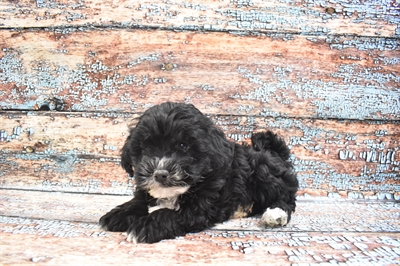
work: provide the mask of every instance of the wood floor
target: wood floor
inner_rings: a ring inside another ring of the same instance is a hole
[[[98,217],[116,205],[128,200],[130,196],[95,195],[72,193],[27,191],[15,190],[0,190],[0,225],[1,265],[22,265],[34,263],[40,265],[190,265],[198,264],[229,265],[308,265],[329,263],[326,265],[394,265],[400,263],[400,203],[395,201],[359,200],[307,197],[299,197],[298,206],[290,224],[282,228],[264,228],[259,223],[259,217],[255,217],[231,220],[205,231],[154,244],[143,244],[135,245],[126,241],[124,233],[103,232],[97,224]]]

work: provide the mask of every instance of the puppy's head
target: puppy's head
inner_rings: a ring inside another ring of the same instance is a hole
[[[216,177],[221,178],[228,169],[233,157],[233,146],[226,138],[222,131],[213,125],[212,121],[192,105],[176,103],[166,103],[152,107],[147,110],[140,119],[136,127],[132,128],[124,146],[122,150],[122,166],[129,174],[133,174],[133,167],[137,188],[146,190],[155,198],[168,198],[175,197],[186,192],[190,188],[208,178]],[[219,184],[223,185],[224,179]]]

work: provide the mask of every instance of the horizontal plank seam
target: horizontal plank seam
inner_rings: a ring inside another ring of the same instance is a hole
[[[64,192],[66,191],[48,191],[40,190],[25,188],[8,188],[0,187],[0,191],[23,191],[37,193],[47,193],[58,194],[62,194],[69,195],[67,194],[78,195],[85,195],[92,196],[90,195],[97,196],[95,195],[104,196],[108,196],[125,197],[130,196],[132,195],[126,194],[121,194],[101,193],[95,193],[97,192],[90,193],[80,192],[70,191]]]
[[[326,36],[335,37],[341,36],[346,37],[356,37],[369,38],[380,39],[399,40],[400,36],[398,35],[389,36],[383,37],[370,35],[348,34],[350,33],[342,34],[320,34],[310,33],[299,31],[262,31],[222,29],[206,29],[201,26],[195,26],[194,25],[195,29],[186,29],[179,27],[171,27],[153,26],[137,25],[125,26],[109,24],[110,25],[105,24],[103,25],[68,25],[48,27],[0,27],[0,30],[27,30],[36,31],[40,30],[49,31],[72,29],[83,32],[95,30],[146,30],[171,31],[180,32],[196,32],[225,33],[237,35],[250,35],[259,36],[260,34],[283,35],[303,36],[312,37],[322,37]]]
[[[288,233],[300,233],[296,230],[282,230],[271,228],[270,227],[271,231],[267,231],[263,230],[258,231],[253,229],[248,229],[244,228],[240,229],[229,229],[229,230],[214,228],[209,228],[197,233],[207,232],[215,232],[226,231],[227,233],[232,232],[251,232],[255,235],[258,233],[275,233],[279,232]],[[365,234],[389,233],[393,233],[395,234],[400,233],[400,231],[387,231],[383,230],[371,231],[349,231],[344,229],[342,230],[320,230],[322,231],[314,230],[302,230],[301,233],[323,233],[321,234],[328,233],[344,233]],[[0,215],[0,217],[14,218],[19,219],[24,219],[44,221],[52,220],[50,221],[69,222],[77,223],[92,224],[99,224],[96,222],[88,222],[76,220],[70,219],[72,220],[52,218],[51,219],[45,218],[27,217],[23,216],[5,215]],[[113,233],[125,233],[123,232],[110,232]],[[99,227],[100,229],[100,224]]]
[[[339,203],[367,203],[372,204],[389,203],[391,202],[396,203],[400,203],[400,200],[392,199],[364,199],[342,198],[329,198],[328,196],[312,197],[303,198],[300,196],[297,200],[297,202],[301,203],[320,202],[330,204]],[[39,190],[24,188],[8,188],[0,187],[0,191],[23,191],[37,193],[63,194],[66,195],[81,195],[95,196],[97,195],[102,196],[106,196],[125,197],[132,195],[124,194],[98,193],[94,192],[95,193],[90,193],[70,191],[47,191]]]
[[[116,156],[106,155],[102,156],[97,154],[73,154],[74,158],[86,160],[113,160],[112,162],[118,163],[120,160],[120,156]],[[35,152],[36,155],[42,155],[49,159],[56,159],[60,156],[68,154],[69,155],[71,154],[67,152],[59,152],[55,154],[51,154],[43,152]],[[23,150],[15,150],[11,151],[6,152],[8,153],[4,153],[2,154],[11,155],[20,155]]]
[[[257,115],[235,114],[221,114],[217,113],[212,114],[202,112],[207,116],[221,116],[240,117],[244,117],[269,118],[276,118],[299,119],[321,121],[331,120],[332,121],[355,121],[359,122],[366,121],[372,121],[387,122],[395,124],[400,124],[400,119],[376,118],[366,118],[360,119],[348,118],[326,117],[323,118],[310,116],[269,116]],[[83,114],[87,113],[94,114],[120,114],[128,116],[132,116],[136,115],[140,116],[145,112],[136,112],[134,113],[130,112],[108,111],[95,111],[91,110],[85,111],[75,111],[71,110],[65,111],[39,111],[27,109],[0,109],[0,116],[3,115],[22,113],[27,112],[25,113],[45,114],[52,115],[57,114],[61,115],[68,114]]]

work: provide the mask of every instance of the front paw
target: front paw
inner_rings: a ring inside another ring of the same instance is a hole
[[[127,231],[127,241],[135,244],[144,243],[153,243],[158,242],[162,240],[162,238],[156,239],[153,235],[155,234],[151,232],[157,229],[152,225],[154,223],[148,223],[147,220],[152,220],[147,217],[142,217],[134,224],[131,225]]]
[[[122,208],[118,207],[116,207],[106,214],[100,218],[99,223],[102,228],[107,231],[119,232],[123,232],[127,230],[128,230],[129,226],[134,222],[135,218],[135,216],[130,212],[128,212]]]
[[[176,234],[177,230],[173,227],[177,226],[168,222],[168,218],[155,215],[149,215],[149,216],[138,219],[135,223],[131,225],[127,231],[127,241],[137,244],[140,243],[155,243],[160,241],[164,239],[172,239],[179,235],[184,235],[180,233]],[[169,224],[171,226],[166,226]]]
[[[143,219],[144,218],[140,219],[139,220],[136,224],[132,224],[127,231],[127,241],[133,243],[133,244],[146,243],[146,235],[144,232],[141,234],[140,235],[140,231],[144,231],[144,226],[139,224],[143,224],[143,221],[141,223],[140,220],[143,220]]]

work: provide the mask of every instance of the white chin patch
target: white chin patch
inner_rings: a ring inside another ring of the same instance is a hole
[[[288,214],[283,210],[279,208],[276,208],[272,209],[268,208],[264,213],[261,218],[261,220],[266,226],[270,227],[274,227],[283,226],[287,224],[288,220]]]
[[[148,209],[149,214],[160,209],[169,209],[177,211],[181,208],[178,201],[178,197],[183,194],[186,193],[189,188],[189,186],[185,187],[171,187],[167,188],[158,186],[154,188],[152,188],[149,192],[149,194],[153,197],[157,199],[157,205],[155,206],[149,206]]]
[[[149,193],[152,197],[157,198],[171,198],[176,197],[185,193],[186,193],[189,188],[189,186],[181,187],[167,187],[155,186],[149,190]]]

